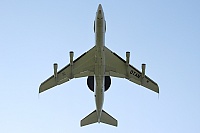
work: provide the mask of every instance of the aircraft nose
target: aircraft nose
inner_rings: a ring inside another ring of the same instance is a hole
[[[97,17],[98,19],[102,19],[104,15],[103,14],[103,9],[101,4],[99,4],[97,11]]]
[[[99,4],[98,8],[98,12],[100,10],[102,10],[102,6],[103,5]]]

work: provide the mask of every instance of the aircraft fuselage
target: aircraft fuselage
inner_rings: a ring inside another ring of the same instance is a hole
[[[95,96],[96,108],[98,120],[99,123],[100,121],[102,110],[104,98],[105,85],[104,81],[105,75],[105,55],[104,51],[105,41],[105,27],[106,25],[103,10],[101,5],[99,5],[97,11],[95,21],[95,39],[96,47],[95,64]]]

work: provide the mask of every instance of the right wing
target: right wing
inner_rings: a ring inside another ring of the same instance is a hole
[[[93,47],[88,51],[83,54],[75,60],[74,59],[72,67],[70,64],[69,64],[63,68],[57,73],[57,77],[55,79],[54,75],[53,75],[42,83],[41,84],[39,88],[39,93],[40,93],[49,89],[57,85],[59,85],[66,82],[70,80],[70,79],[83,77],[92,75],[93,77],[94,73],[94,68],[95,56],[96,47]]]
[[[146,76],[142,77],[142,72],[141,72],[131,65],[130,64],[126,64],[126,61],[119,56],[115,53],[110,50],[106,47],[104,47],[105,55],[106,63],[105,61],[106,69],[106,75],[109,76],[117,77],[121,78],[125,78],[129,80],[130,81],[142,86],[151,90],[155,92],[159,93],[159,88],[156,82],[155,82],[151,79],[145,75]]]

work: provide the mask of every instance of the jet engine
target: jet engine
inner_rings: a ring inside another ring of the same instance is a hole
[[[145,74],[146,64],[142,64],[142,78],[146,77],[145,76]]]
[[[57,72],[58,64],[56,63],[53,64],[54,72],[54,77],[56,80],[57,76]]]
[[[127,51],[126,54],[126,64],[129,65],[130,56],[130,52]]]
[[[87,84],[90,90],[94,92],[94,76],[88,76],[87,80]],[[109,88],[111,84],[111,80],[110,76],[105,76],[105,82],[104,80],[105,84],[105,90],[106,92]]]
[[[70,51],[69,55],[70,53],[70,64],[72,67],[73,63],[73,60],[74,52],[72,51]]]

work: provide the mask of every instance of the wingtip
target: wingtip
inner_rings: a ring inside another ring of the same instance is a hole
[[[41,88],[42,88],[42,83],[39,87],[39,94],[43,92]]]
[[[157,91],[158,89],[157,93],[159,94],[159,87],[157,83]]]

